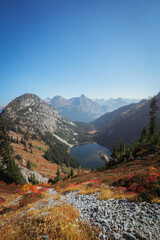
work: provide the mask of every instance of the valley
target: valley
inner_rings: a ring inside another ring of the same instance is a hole
[[[153,136],[149,135],[150,128],[141,128],[141,122],[144,116],[143,124],[151,125],[151,120],[148,116],[149,106],[151,114],[151,100],[154,104],[154,98],[126,106],[106,114],[90,123],[78,122],[72,122],[62,116],[54,109],[34,94],[25,94],[12,101],[1,113],[0,136],[1,163],[0,170],[0,224],[1,228],[0,233],[4,236],[2,240],[13,239],[37,239],[95,239],[153,239],[158,240],[160,212],[159,206],[160,200],[160,194],[159,190],[160,182],[160,136],[157,127]],[[155,102],[159,107],[159,93]],[[159,112],[157,108],[157,121],[159,124]],[[130,128],[134,131],[135,137],[129,132]],[[125,138],[126,130],[129,138]],[[123,139],[118,135],[122,133]],[[139,129],[139,134],[137,130],[136,125]],[[111,138],[107,137],[109,133]],[[153,121],[153,129],[155,126]],[[143,223],[141,221],[143,215]],[[73,223],[74,227],[70,227]]]

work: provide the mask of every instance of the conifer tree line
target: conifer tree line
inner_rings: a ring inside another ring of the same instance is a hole
[[[44,135],[41,135],[41,139],[48,145],[49,145],[49,149],[45,152],[44,157],[49,161],[53,163],[55,163],[61,166],[62,168],[63,164],[65,164],[67,168],[68,167],[78,168],[80,165],[77,159],[72,157],[68,151],[68,147],[64,144],[60,142],[55,139],[52,134],[48,132]]]
[[[59,167],[57,165],[57,170],[56,175],[53,180],[51,177],[48,181],[48,183],[50,183],[54,184],[61,180],[62,180],[62,178]],[[67,177],[63,178],[63,180],[68,178],[72,178],[74,176],[74,172],[73,168],[71,168],[69,174],[68,173]],[[79,173],[79,167],[78,169],[78,175]],[[63,169],[62,167],[62,172],[64,172]]]
[[[10,145],[9,138],[5,122],[2,116],[0,118],[0,179],[9,184],[10,183],[15,182],[16,185],[23,185],[27,182],[26,181],[21,172],[19,167],[18,166],[15,162],[14,158],[12,157],[12,153],[11,149],[12,149]]]
[[[136,141],[130,145],[126,146],[125,142],[121,139],[119,144],[117,147],[117,143],[114,145],[112,155],[113,159],[123,156],[125,160],[128,160],[133,158],[136,157],[136,152],[148,144],[150,148],[151,151],[153,152],[158,151],[156,150],[160,148],[160,132],[158,131],[157,114],[158,107],[157,102],[156,96],[155,95],[152,99],[151,97],[149,108],[149,127],[144,126],[141,133],[140,139]]]

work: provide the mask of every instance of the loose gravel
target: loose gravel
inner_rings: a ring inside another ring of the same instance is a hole
[[[101,229],[99,239],[106,240],[160,240],[160,204],[152,203],[152,204],[144,202],[132,202],[128,200],[124,199],[114,200],[116,199],[110,199],[105,201],[101,201],[97,199],[96,194],[88,195],[80,195],[76,192],[70,192],[64,195],[60,195],[60,200],[53,198],[58,193],[52,188],[47,193],[50,197],[47,202],[40,202],[34,205],[33,210],[39,208],[44,209],[42,208],[48,209],[53,206],[58,205],[62,202],[73,205],[79,210],[80,218],[82,220],[86,220],[93,224]],[[23,216],[29,211],[32,209],[29,209],[23,213]]]
[[[81,220],[87,220],[91,222],[101,228],[100,239],[112,239],[119,240],[117,239],[126,240],[133,240],[137,239],[144,240],[160,240],[160,204],[151,204],[144,202],[139,203],[135,202],[130,202],[129,200],[121,199],[117,200],[113,199],[110,199],[106,201],[102,201],[98,200],[95,194],[91,195],[78,195],[77,192],[71,192],[62,197],[62,201],[66,203],[71,204],[79,209],[80,215]]]

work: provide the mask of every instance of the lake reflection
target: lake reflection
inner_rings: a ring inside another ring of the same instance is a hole
[[[73,157],[77,158],[80,163],[81,166],[85,168],[93,168],[102,167],[104,164],[104,160],[101,159],[100,154],[101,153],[102,153],[106,154],[109,158],[111,153],[110,150],[105,147],[102,146],[96,143],[90,143],[92,144],[88,144],[80,145],[76,146],[71,149],[71,153],[72,157]]]

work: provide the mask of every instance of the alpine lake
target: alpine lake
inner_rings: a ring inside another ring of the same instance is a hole
[[[96,143],[87,143],[89,144],[85,144],[77,145],[72,148],[71,147],[70,153],[72,157],[77,158],[77,159],[82,167],[87,168],[94,168],[101,167],[105,164],[105,160],[103,157],[103,156],[107,156],[110,160],[111,158],[111,154],[110,150],[105,147],[100,145]]]

